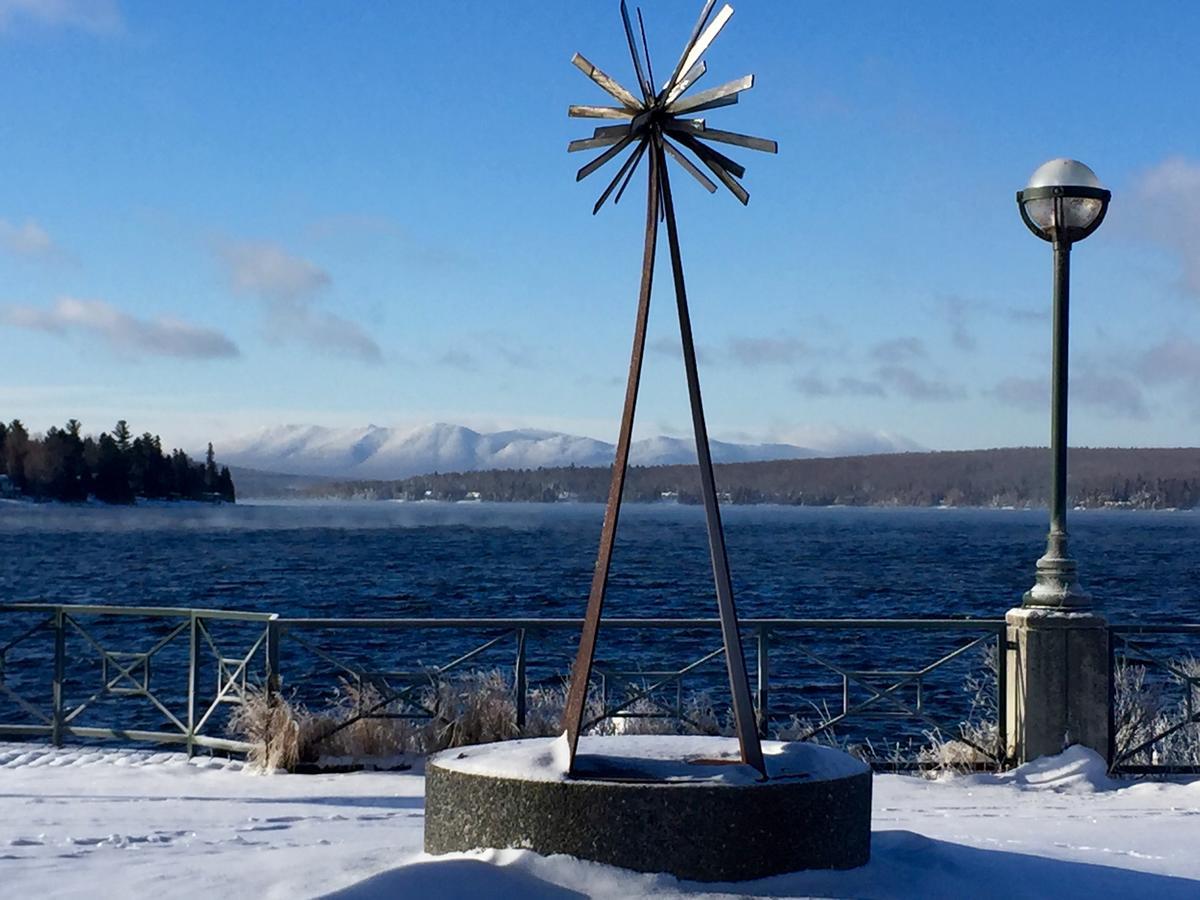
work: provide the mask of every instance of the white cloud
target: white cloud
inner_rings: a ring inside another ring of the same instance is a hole
[[[1045,378],[1012,376],[1002,380],[986,393],[1002,403],[1027,411],[1046,410],[1049,403],[1049,381]]]
[[[842,376],[834,380],[826,379],[813,370],[794,379],[792,383],[793,387],[803,395],[814,398],[845,396],[883,397],[887,394],[883,386],[878,382],[851,376]]]
[[[767,365],[786,364],[798,361],[805,353],[807,348],[804,342],[796,338],[783,336],[784,337],[735,337],[729,339],[727,353],[733,362],[751,368],[755,368]]]
[[[346,356],[375,364],[382,360],[382,349],[358,324],[335,314],[313,309],[307,306],[301,305],[293,307],[274,306],[269,310],[266,325],[269,339],[281,341],[294,339],[315,349],[335,355]]]
[[[1139,420],[1148,418],[1149,413],[1141,387],[1131,379],[1118,373],[1086,369],[1070,375],[1068,385],[1070,402],[1118,417]],[[1051,400],[1051,386],[1048,378],[1014,376],[1002,380],[986,393],[1002,403],[1029,412],[1048,412]]]
[[[1165,247],[1178,258],[1182,266],[1182,287],[1191,294],[1200,295],[1200,164],[1181,157],[1175,157],[1166,160],[1146,172],[1138,179],[1133,196],[1134,211],[1140,232]]]
[[[35,259],[46,259],[61,255],[61,251],[46,231],[36,222],[28,220],[19,225],[0,218],[0,249],[16,257]]]
[[[1071,378],[1069,382],[1070,399],[1083,406],[1090,407],[1111,415],[1138,420],[1146,420],[1149,414],[1141,388],[1129,378],[1115,374],[1092,372],[1085,372]]]
[[[324,270],[307,260],[290,254],[277,244],[263,241],[221,241],[216,246],[217,255],[224,264],[231,288],[235,291],[283,301],[293,301],[311,298],[332,284],[331,276]]]
[[[965,393],[961,387],[943,380],[928,378],[907,366],[897,364],[884,366],[876,370],[876,377],[891,389],[903,396],[920,401],[949,401],[963,398]]]
[[[0,310],[0,322],[10,326],[42,331],[61,336],[80,334],[102,340],[117,351],[133,357],[149,355],[202,359],[235,357],[239,355],[238,347],[222,332],[166,317],[149,320],[136,318],[103,301],[61,297],[49,310],[28,306],[11,306]]]
[[[926,357],[927,353],[924,343],[917,337],[899,337],[878,343],[870,351],[873,358],[881,362],[892,364],[897,364]]]
[[[29,24],[50,28],[74,28],[98,34],[118,33],[123,30],[123,21],[118,3],[114,0],[0,0],[0,32],[8,30],[15,24]]]
[[[308,260],[289,253],[277,244],[265,241],[222,240],[214,245],[215,254],[223,266],[231,288],[234,292],[257,297],[264,305],[264,326],[268,339],[280,342],[298,342],[319,351],[375,363],[382,361],[382,350],[376,341],[358,324],[342,316],[318,309],[316,304],[321,294],[332,285],[332,278],[326,270]]]
[[[1200,343],[1185,337],[1174,337],[1163,341],[1147,349],[1136,362],[1136,371],[1148,383],[1194,382],[1200,385]]]

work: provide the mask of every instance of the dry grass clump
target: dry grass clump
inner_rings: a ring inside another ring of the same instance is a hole
[[[242,703],[236,707],[229,720],[227,727],[229,731],[251,745],[246,760],[252,768],[272,773],[278,769],[293,770],[300,760],[300,724],[294,708],[278,696],[270,696],[265,692],[255,690],[247,693]]]
[[[430,684],[410,696],[408,707],[400,701],[385,702],[383,695],[372,685],[342,680],[329,707],[317,712],[281,696],[252,691],[230,719],[229,732],[252,745],[247,762],[262,771],[292,770],[302,765],[362,763],[428,754],[452,747],[561,733],[566,697],[566,685],[534,688],[527,693],[524,727],[518,728],[513,686],[501,671],[473,671],[451,678],[431,677]],[[690,695],[679,712],[644,697],[632,702],[618,716],[600,718],[603,711],[596,697],[590,700],[584,719],[601,720],[588,731],[594,734],[733,734],[729,713],[719,713],[708,693]],[[429,715],[413,714],[416,706]]]

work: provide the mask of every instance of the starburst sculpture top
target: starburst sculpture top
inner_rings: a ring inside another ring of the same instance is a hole
[[[705,119],[693,117],[698,113],[738,103],[740,93],[753,88],[754,76],[749,75],[690,96],[685,96],[708,70],[702,57],[734,12],[728,4],[711,17],[716,0],[708,0],[673,72],[660,91],[654,93],[654,77],[640,8],[637,15],[645,66],[639,51],[625,0],[619,5],[638,86],[636,95],[577,53],[571,62],[621,105],[617,106],[574,105],[569,108],[570,117],[629,120],[626,124],[596,127],[592,137],[570,142],[568,152],[608,148],[577,172],[577,182],[587,177],[632,146],[632,150],[593,208],[595,215],[616,189],[614,203],[618,202],[651,142],[660,147],[712,194],[718,188],[684,152],[685,148],[743,203],[748,203],[749,195],[740,182],[746,169],[710,146],[706,142],[730,144],[764,152],[777,153],[776,141],[708,128]]]

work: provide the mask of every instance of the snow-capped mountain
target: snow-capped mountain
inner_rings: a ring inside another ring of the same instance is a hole
[[[370,425],[363,428],[338,429],[307,425],[276,426],[220,442],[217,449],[221,463],[266,471],[360,479],[396,479],[426,473],[567,466],[606,466],[612,464],[615,445],[597,439],[547,431],[528,429],[483,433],[461,426],[440,423],[409,429],[395,429]],[[806,447],[789,444],[743,444],[712,441],[711,448],[715,462],[743,462],[921,449],[907,440],[882,433],[846,435],[838,446]],[[630,455],[634,465],[659,465],[695,462],[696,456],[692,440],[662,436],[634,442]]]

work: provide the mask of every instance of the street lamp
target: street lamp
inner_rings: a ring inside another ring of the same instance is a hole
[[[1073,243],[1083,240],[1098,228],[1105,216],[1111,196],[1088,166],[1074,160],[1059,158],[1045,163],[1034,172],[1026,188],[1016,195],[1022,219],[1034,234],[1054,245],[1052,393],[1051,419],[1052,485],[1050,504],[1050,529],[1045,554],[1037,561],[1035,585],[1024,595],[1023,606],[1089,610],[1092,602],[1076,581],[1076,563],[1068,557],[1066,522],[1067,428],[1070,251]]]

